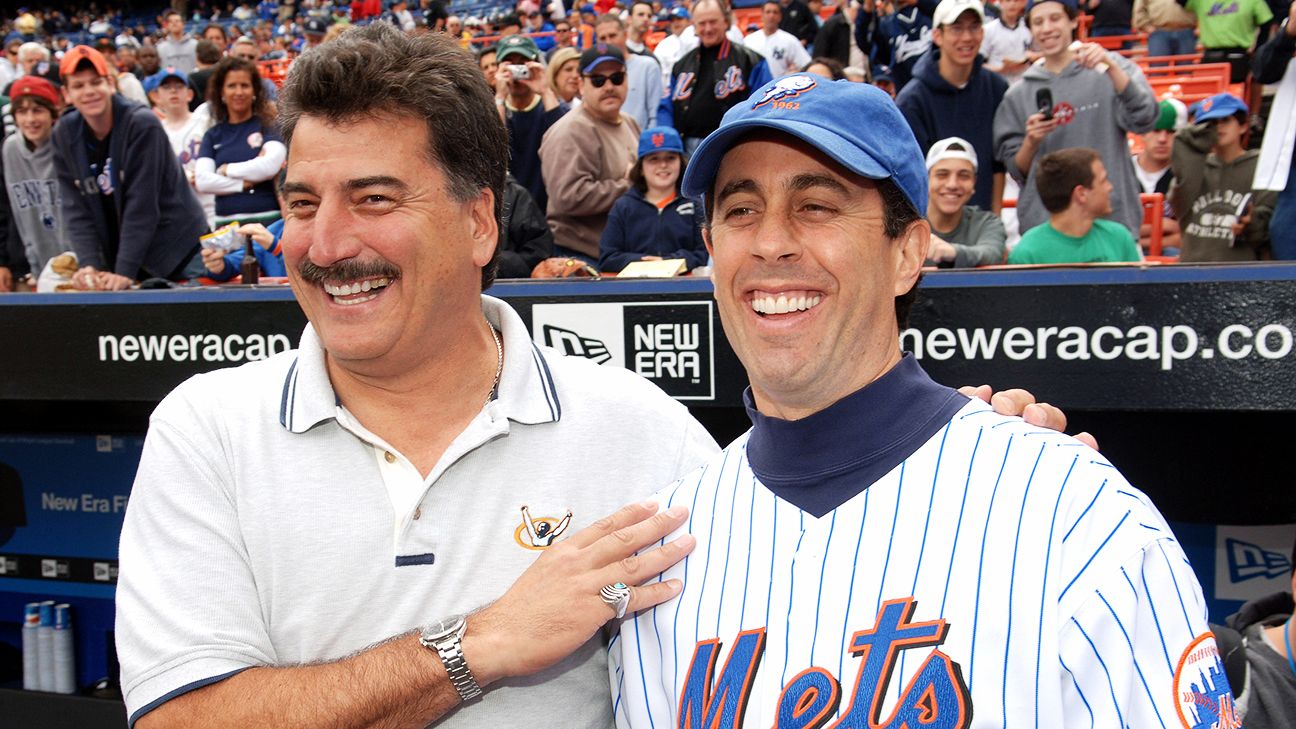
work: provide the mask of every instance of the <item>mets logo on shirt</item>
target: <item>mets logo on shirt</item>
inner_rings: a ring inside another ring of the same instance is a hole
[[[255,149],[261,147],[263,143],[263,135],[259,132],[254,132],[249,134],[246,141],[248,147]]]
[[[1207,631],[1190,643],[1181,656],[1173,680],[1173,688],[1178,716],[1184,729],[1238,729],[1243,725],[1236,713],[1232,693],[1226,677],[1223,663],[1213,635]]]
[[[807,92],[817,85],[814,79],[805,75],[795,75],[780,79],[761,96],[751,108],[755,109],[767,104],[772,104],[772,108],[799,109],[799,102],[792,102],[788,100]]]
[[[533,516],[527,505],[522,505],[521,510],[521,523],[514,529],[513,538],[518,545],[529,550],[542,550],[552,545],[569,527],[572,517],[572,513],[569,508],[562,517],[552,516]]]

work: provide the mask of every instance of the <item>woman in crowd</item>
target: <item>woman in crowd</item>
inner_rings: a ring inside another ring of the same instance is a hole
[[[197,191],[216,194],[216,223],[217,227],[231,221],[268,223],[280,217],[273,182],[286,157],[286,151],[273,120],[256,65],[238,57],[226,57],[217,66],[208,87],[208,101],[214,125],[204,134],[195,173]]]
[[[556,96],[563,102],[574,108],[580,103],[579,94],[581,86],[581,77],[578,65],[580,50],[573,48],[562,48],[553,53],[549,60],[547,71],[548,81]]]
[[[683,141],[672,127],[652,127],[641,133],[637,160],[629,174],[632,186],[613,206],[600,241],[600,268],[606,272],[618,272],[631,262],[670,259],[683,259],[688,270],[706,264],[707,255],[701,234],[702,210],[692,199],[680,196],[679,185],[685,163]]]

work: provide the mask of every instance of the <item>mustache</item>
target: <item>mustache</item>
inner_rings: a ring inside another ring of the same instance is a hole
[[[317,265],[305,258],[298,266],[298,271],[303,282],[312,284],[339,283],[369,278],[384,277],[394,280],[400,278],[401,274],[400,268],[386,260],[380,259],[365,261],[346,259],[326,267]]]

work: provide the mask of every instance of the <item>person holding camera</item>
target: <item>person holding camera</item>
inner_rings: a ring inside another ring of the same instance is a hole
[[[496,105],[507,127],[511,156],[510,171],[518,182],[529,192],[541,210],[545,209],[548,197],[541,170],[539,150],[544,134],[571,108],[559,99],[548,82],[542,54],[533,39],[520,35],[511,35],[502,39],[497,48],[498,67],[495,76]]]
[[[994,153],[1022,188],[1016,208],[1021,231],[1043,224],[1050,216],[1040,199],[1035,178],[1039,159],[1050,152],[1077,147],[1091,148],[1111,164],[1111,212],[1104,217],[1122,224],[1137,236],[1142,219],[1138,182],[1128,155],[1127,132],[1141,133],[1152,130],[1158,115],[1157,99],[1136,64],[1098,45],[1075,41],[1078,14],[1075,0],[1029,0],[1026,12],[1028,26],[1043,58],[1025,70],[1022,81],[1008,90],[996,113],[994,124]]]

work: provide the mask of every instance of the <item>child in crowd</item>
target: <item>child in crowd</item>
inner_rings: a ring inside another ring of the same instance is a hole
[[[652,127],[641,133],[638,149],[638,158],[630,172],[631,187],[613,206],[600,241],[600,268],[606,272],[618,272],[631,262],[643,260],[684,259],[689,270],[706,264],[707,255],[701,234],[702,210],[694,200],[680,196],[679,185],[685,163],[683,142],[677,131],[669,127]]]
[[[53,126],[59,115],[59,95],[52,83],[40,76],[27,75],[14,80],[9,90],[13,114],[19,132],[7,138],[3,146],[4,179],[12,213],[33,277],[39,276],[49,259],[68,250],[69,246],[65,240],[61,198],[54,161],[54,149],[50,142]]]
[[[162,124],[173,150],[180,162],[190,186],[194,186],[195,170],[203,137],[210,125],[210,116],[205,102],[191,112],[190,105],[194,95],[185,75],[173,68],[167,68],[145,79],[144,86],[150,102],[161,115]],[[208,193],[198,193],[195,188],[195,193],[201,203],[209,225],[215,220],[215,196]]]
[[[1201,101],[1193,124],[1176,133],[1171,166],[1176,177],[1171,199],[1182,230],[1181,262],[1256,260],[1269,241],[1268,229],[1277,193],[1252,189],[1260,152],[1246,150],[1243,139],[1247,130],[1248,106],[1237,97],[1221,93]]]
[[[1019,81],[1026,69],[1038,56],[1032,50],[1033,38],[1023,16],[1026,0],[1002,0],[998,3],[999,17],[985,21],[981,53],[986,59],[984,67],[1001,75],[1011,86]]]
[[[287,275],[280,242],[283,234],[284,221],[282,217],[267,225],[256,223],[243,224],[235,231],[240,235],[249,236],[255,244],[251,247],[258,262],[261,276],[282,277]],[[219,282],[228,281],[240,273],[242,263],[246,255],[245,247],[228,252],[218,249],[203,248],[202,255],[208,277]],[[282,189],[286,177],[286,171],[281,171],[275,181],[275,194],[281,211],[284,211]]]

